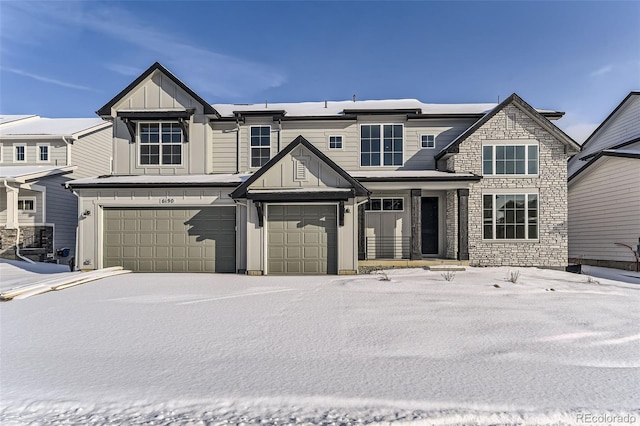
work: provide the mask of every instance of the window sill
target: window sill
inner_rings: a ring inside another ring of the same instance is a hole
[[[538,239],[484,239],[483,237],[482,242],[485,243],[538,243],[541,241]]]
[[[491,174],[489,175],[483,175],[481,176],[485,179],[503,178],[501,179],[508,178],[540,178],[539,174],[507,174],[499,175]]]

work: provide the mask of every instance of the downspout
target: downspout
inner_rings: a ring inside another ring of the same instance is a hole
[[[239,169],[240,167],[240,156],[239,158],[240,152],[240,127],[239,120],[240,119],[236,118],[236,168],[236,174],[240,173]]]
[[[60,137],[64,143],[65,142],[67,146],[66,155],[66,159],[67,163],[66,165],[70,166],[71,164],[71,145],[75,142],[73,141],[78,140],[72,136],[70,137],[71,141],[67,140],[65,136]]]

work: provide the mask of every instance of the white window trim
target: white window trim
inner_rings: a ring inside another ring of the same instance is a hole
[[[255,146],[255,147],[251,145],[251,132],[253,128],[262,127],[269,127],[269,158],[268,162],[272,157],[272,145],[273,141],[272,134],[273,130],[271,125],[267,124],[263,125],[258,124],[249,126],[248,140],[249,150],[249,157],[248,155],[249,167],[251,169],[259,169],[263,166],[254,166],[252,162],[252,151],[254,148],[259,149],[261,148],[266,150],[267,146]]]
[[[499,143],[491,142],[483,143],[481,149],[481,168],[483,177],[494,178],[526,177],[538,177],[540,172],[540,150],[539,143],[520,143],[508,141],[510,143]],[[529,165],[528,148],[530,146],[536,146],[538,155],[537,162],[537,166],[538,172],[534,174],[525,173],[523,174],[496,174],[496,146],[525,146],[525,160],[524,158],[526,172],[528,172]],[[492,147],[492,174],[484,174],[484,149],[487,145]]]
[[[373,167],[394,168],[401,167],[405,165],[405,156],[406,150],[405,143],[406,135],[405,128],[403,123],[362,123],[359,125],[358,140],[358,151],[359,167],[369,168]],[[402,126],[402,164],[398,165],[384,165],[384,132],[383,128],[386,124],[392,126],[398,125]],[[362,166],[362,145],[362,126],[379,126],[381,131],[380,134],[380,165],[376,165]]]
[[[370,200],[380,200],[381,205],[381,209],[379,210],[365,210],[366,213],[396,213],[403,212],[406,210],[404,209],[406,201],[404,197],[398,196],[396,197],[392,196],[390,197],[386,196],[384,197],[371,197]],[[401,199],[402,201],[402,207],[404,207],[400,210],[384,210],[383,208],[384,204],[384,200],[390,200],[397,199]]]
[[[143,145],[140,140],[140,126],[143,124],[179,124],[179,122],[170,120],[166,121],[158,120],[160,121],[140,121],[136,123],[136,158],[138,168],[159,168],[184,167],[185,147],[184,135],[181,129],[181,160],[180,164],[141,164],[140,157],[141,159],[141,146]],[[160,143],[144,144],[147,145],[159,145],[161,148],[163,143],[159,142]],[[162,150],[160,149],[159,153],[160,159],[160,163],[162,163]],[[160,128],[160,139],[162,132]],[[176,144],[165,144],[168,145],[178,145]]]
[[[51,161],[51,148],[49,143],[37,143],[36,150],[36,163],[50,163]],[[48,147],[47,148],[47,160],[41,160],[41,156],[40,147],[44,146]]]
[[[426,133],[424,134],[420,134],[419,138],[419,143],[420,149],[435,149],[436,147],[436,134]],[[423,142],[422,140],[423,136],[433,136],[433,146],[429,147],[427,146],[423,146]]]
[[[330,150],[344,150],[345,142],[345,136],[336,134],[332,134],[327,137],[327,148]],[[341,140],[341,147],[339,148],[331,147],[331,138],[335,138],[340,136]]]
[[[504,190],[494,190],[490,192],[482,192],[481,197],[481,214],[480,218],[481,222],[482,241],[488,243],[536,243],[540,241],[541,220],[540,209],[540,196],[538,191],[514,191],[511,189],[506,189]],[[525,216],[524,220],[525,234],[527,237],[529,232],[528,228],[529,224],[528,219],[528,195],[537,195],[537,238],[529,238],[519,239],[515,238],[511,239],[499,239],[495,238],[496,234],[496,209],[495,196],[498,195],[525,195]],[[494,238],[488,239],[484,237],[484,195],[490,195],[493,197],[492,204],[492,233]]]
[[[14,143],[13,146],[13,162],[16,163],[27,163],[27,145],[24,143]],[[18,160],[17,157],[17,147],[24,147],[24,160]]]
[[[21,201],[32,201],[33,203],[33,209],[22,209],[18,208],[18,212],[32,213],[37,211],[36,198],[36,197],[31,196],[27,196],[23,197],[19,196],[17,202],[18,200],[18,204]]]

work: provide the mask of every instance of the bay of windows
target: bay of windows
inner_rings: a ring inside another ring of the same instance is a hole
[[[484,145],[482,153],[483,175],[533,175],[538,174],[538,145]]]
[[[178,123],[139,123],[139,140],[140,144],[139,151],[139,161],[141,165],[178,165],[182,164],[182,151],[183,135],[181,127]]]
[[[505,240],[516,239],[538,239],[538,194],[485,194],[483,197],[483,239]]]
[[[252,126],[250,129],[251,162],[251,167],[260,167],[267,163],[270,160],[271,144],[270,138],[271,130],[270,126]]]
[[[401,166],[403,163],[403,126],[400,124],[388,124],[384,125],[361,125],[361,148],[360,152],[361,156],[361,166]]]

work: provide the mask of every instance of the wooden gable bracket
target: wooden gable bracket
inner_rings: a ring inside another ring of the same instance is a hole
[[[344,201],[340,201],[339,206],[339,226],[344,226],[345,210],[345,208]]]
[[[255,202],[258,218],[258,223],[259,227],[263,227],[264,223],[264,207],[262,202]]]
[[[183,118],[178,118],[178,122],[182,130],[185,143],[189,142],[189,123],[187,119]]]
[[[124,124],[125,124],[130,135],[131,136],[130,143],[135,143],[136,135],[136,127],[135,122],[128,118],[123,117],[122,120]]]

